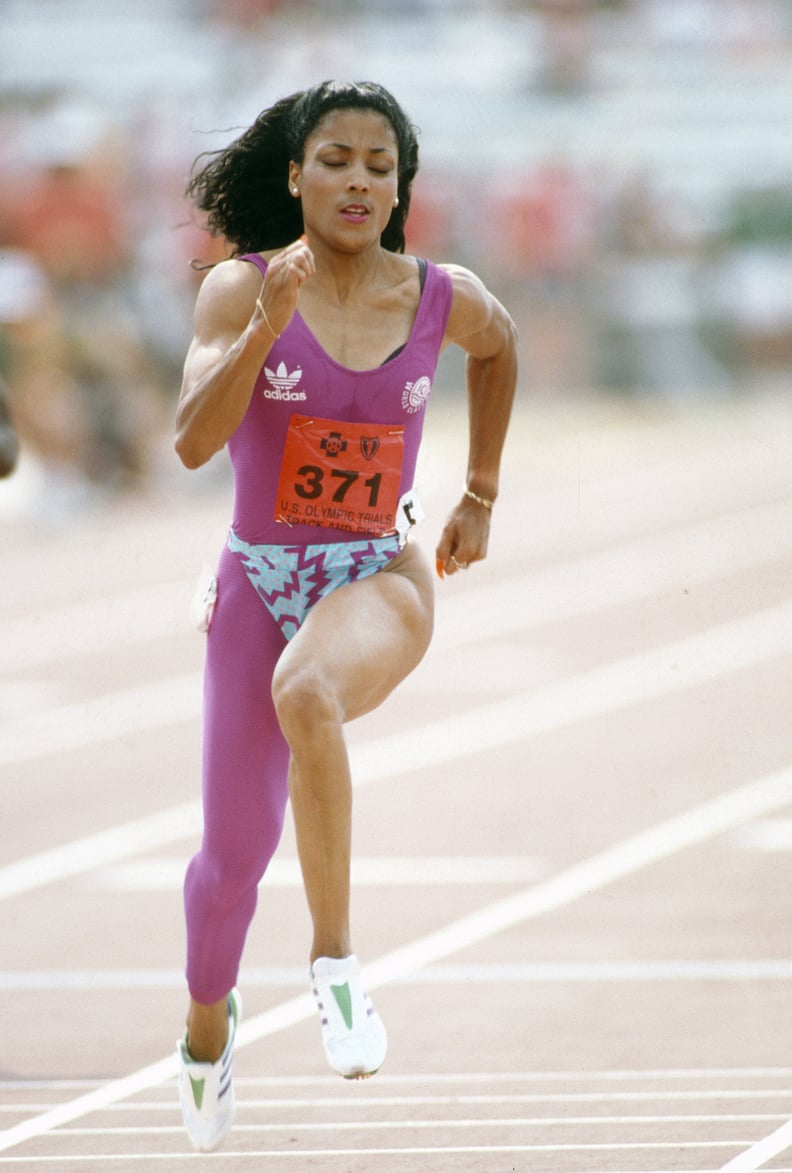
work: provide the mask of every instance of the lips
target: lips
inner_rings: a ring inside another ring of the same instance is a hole
[[[340,213],[346,219],[355,222],[360,222],[366,219],[370,213],[369,207],[361,204],[349,204],[340,209]]]

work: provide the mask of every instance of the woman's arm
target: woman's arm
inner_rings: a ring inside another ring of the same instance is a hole
[[[221,450],[240,425],[247,410],[258,373],[278,335],[286,328],[296,308],[302,282],[313,273],[313,257],[303,237],[271,258],[262,284],[259,270],[250,263],[233,260],[220,263],[205,278],[196,303],[193,338],[185,361],[181,392],[176,414],[176,451],[187,468],[198,468]]]
[[[452,280],[453,299],[445,341],[456,343],[467,353],[466,374],[469,422],[469,449],[465,487],[472,496],[464,493],[448,519],[436,551],[438,570],[454,573],[460,565],[483,559],[487,551],[492,508],[498,493],[501,458],[515,393],[517,373],[516,330],[506,310],[473,273],[456,266],[445,266]]]

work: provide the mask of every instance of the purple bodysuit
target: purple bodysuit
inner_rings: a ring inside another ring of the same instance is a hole
[[[363,372],[346,369],[325,352],[297,312],[270,351],[257,379],[247,414],[228,444],[234,475],[233,522],[217,572],[217,602],[208,634],[204,684],[203,741],[204,833],[201,848],[189,863],[185,883],[187,930],[187,981],[193,999],[206,1005],[222,999],[235,984],[248,926],[255,911],[258,885],[279,842],[286,805],[289,751],[278,722],[270,692],[274,668],[287,640],[296,633],[306,613],[332,589],[379,571],[398,551],[402,541],[394,532],[350,532],[317,524],[287,524],[277,519],[279,479],[290,425],[294,414],[353,424],[394,425],[403,435],[399,497],[412,489],[426,406],[448,320],[452,293],[448,273],[431,264],[421,265],[422,297],[407,343],[380,366]],[[241,258],[266,272],[266,262],[256,253]],[[314,472],[298,492],[313,492]]]

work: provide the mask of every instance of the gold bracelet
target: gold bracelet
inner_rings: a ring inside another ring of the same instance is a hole
[[[478,504],[484,507],[487,511],[492,512],[494,505],[494,501],[483,497],[477,494],[468,488],[465,488],[464,492],[464,496],[474,501]]]
[[[260,293],[256,301],[256,307],[261,313],[270,331],[276,340],[281,336],[275,331],[275,330],[261,301]]]

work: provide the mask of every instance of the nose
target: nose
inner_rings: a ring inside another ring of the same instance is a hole
[[[347,178],[347,185],[350,190],[360,191],[368,189],[368,175],[365,166],[361,163],[353,163],[350,167]]]

